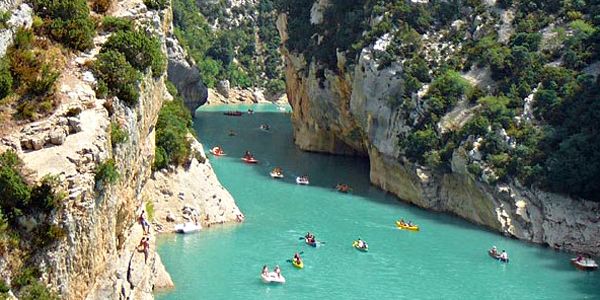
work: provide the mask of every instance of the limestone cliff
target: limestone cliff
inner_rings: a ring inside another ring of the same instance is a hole
[[[600,205],[596,202],[579,200],[521,185],[518,180],[511,179],[506,183],[493,184],[467,172],[468,151],[459,146],[452,155],[451,172],[441,172],[408,160],[399,145],[403,136],[413,128],[426,104],[421,101],[422,90],[414,94],[408,106],[399,106],[392,103],[406,89],[402,62],[393,60],[384,65],[377,57],[389,44],[390,34],[383,34],[374,42],[359,49],[355,61],[348,63],[344,53],[337,52],[336,63],[325,64],[315,59],[319,52],[309,58],[289,48],[290,37],[288,23],[300,28],[299,20],[288,20],[287,14],[281,14],[277,23],[282,41],[281,51],[285,58],[288,100],[293,109],[292,118],[295,142],[302,150],[368,156],[370,163],[370,178],[372,183],[396,195],[402,200],[427,209],[448,212],[513,237],[547,245],[554,248],[600,255]],[[317,32],[309,38],[316,48],[323,48],[330,32],[317,26],[323,21],[323,12],[330,6],[329,1],[314,1],[309,18],[301,13],[297,14],[310,21]],[[423,35],[425,49],[446,49],[434,56],[443,59],[458,48],[434,40],[438,34],[429,32]],[[469,110],[464,108],[450,113],[442,118],[440,130],[444,129],[443,120],[451,118],[456,124],[469,117]],[[476,17],[473,26],[480,24],[475,33],[484,27],[481,17]],[[483,74],[475,82],[484,85]],[[370,20],[372,26],[384,16]],[[311,49],[303,44],[299,49]],[[290,11],[302,10],[293,6]]]
[[[187,108],[192,112],[195,112],[197,108],[206,102],[208,97],[208,91],[201,78],[199,72],[191,58],[189,58],[175,37],[169,36],[166,41],[168,57],[168,67],[167,71],[169,80],[174,83],[183,98]]]
[[[96,36],[94,49],[72,56],[57,82],[57,96],[61,103],[52,115],[34,123],[20,125],[13,133],[2,137],[2,149],[13,148],[23,160],[26,169],[32,170],[31,179],[36,180],[48,174],[57,175],[67,196],[50,218],[66,232],[65,236],[33,255],[33,261],[43,274],[41,280],[65,299],[153,299],[154,289],[173,287],[172,282],[155,250],[155,234],[159,228],[154,225],[150,237],[150,252],[147,258],[138,249],[138,244],[143,235],[137,217],[147,204],[162,195],[154,187],[151,168],[155,152],[155,126],[162,103],[172,99],[165,87],[166,74],[155,78],[149,71],[139,83],[139,101],[133,106],[122,103],[118,98],[98,99],[94,90],[95,78],[88,68],[108,36]],[[110,14],[114,16],[128,18],[159,37],[163,52],[167,52],[167,37],[172,35],[172,13],[170,7],[160,11],[148,10],[142,0],[114,1]],[[113,159],[120,178],[115,184],[106,185],[98,184],[95,176],[97,167],[109,159]],[[220,200],[231,211],[207,223],[234,221],[240,213],[231,196],[226,192]],[[115,145],[111,144],[111,123],[116,123],[127,132],[127,141]],[[208,170],[203,175],[213,189],[223,190],[207,162]],[[10,284],[10,263],[3,256],[0,260],[0,273]],[[210,192],[186,186],[189,191],[199,195]],[[175,178],[170,174],[162,175],[164,181],[169,182]],[[31,10],[24,6],[14,13]],[[214,199],[206,197],[207,207],[211,204]],[[191,170],[196,168],[197,161],[193,158]],[[155,217],[157,223],[163,216],[157,213]],[[194,92],[186,93],[183,85],[184,95],[189,96]]]

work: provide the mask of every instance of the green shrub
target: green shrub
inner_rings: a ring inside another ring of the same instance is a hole
[[[424,158],[424,154],[439,147],[439,139],[435,131],[431,128],[427,128],[423,130],[418,130],[411,133],[407,136],[405,143],[405,150],[407,157],[411,158],[422,163]]]
[[[100,13],[105,13],[110,7],[112,3],[112,0],[94,0],[92,4],[92,8],[95,12]]]
[[[126,131],[117,123],[115,122],[111,122],[111,143],[112,147],[114,147],[119,144],[122,143],[126,142],[128,139],[128,135]]]
[[[101,52],[107,52],[113,50],[122,53],[130,64],[139,71],[144,72],[150,67],[152,70],[154,76],[157,77],[164,73],[166,66],[166,59],[161,49],[160,43],[156,37],[148,37],[144,32],[136,31],[120,31],[111,35],[103,47]]]
[[[148,220],[151,221],[154,219],[154,206],[153,202],[149,201],[145,203],[145,211],[147,212],[148,216]]]
[[[6,296],[6,294],[10,291],[10,287],[9,287],[4,279],[0,279],[0,296]]]
[[[165,83],[167,90],[174,98],[177,98],[179,95],[179,93],[175,85],[171,81],[167,80]]]
[[[96,168],[96,172],[95,179],[96,183],[103,185],[112,184],[116,183],[120,176],[116,168],[114,159],[109,159],[104,162],[99,164]]]
[[[8,213],[9,219],[12,219],[20,214],[20,210],[24,208],[28,205],[31,193],[31,190],[22,177],[19,172],[21,164],[20,160],[14,151],[8,150],[1,154],[0,155],[0,204],[3,210]]]
[[[125,18],[121,18],[112,16],[105,16],[102,20],[101,26],[103,30],[111,32],[122,31],[129,31],[133,30],[133,22],[130,20]]]
[[[21,289],[21,288],[31,284],[37,282],[37,277],[38,279],[41,275],[40,271],[36,268],[30,267],[26,267],[22,269],[21,269],[19,273],[12,279],[12,287],[16,288],[17,289]]]
[[[162,10],[168,7],[169,1],[170,0],[144,0],[144,4],[146,5],[148,9],[155,10]]]
[[[70,48],[82,51],[93,47],[93,38],[95,35],[95,26],[89,15],[89,9],[85,0],[33,0],[34,11],[41,17],[49,19],[45,25],[45,30],[52,38]]]
[[[12,15],[13,14],[9,11],[3,11],[1,12],[0,13],[0,29],[4,29],[8,28],[8,23],[7,23],[10,19]]]
[[[111,94],[116,96],[129,105],[136,105],[139,97],[138,83],[141,78],[141,74],[127,62],[126,57],[121,53],[113,50],[109,50],[99,54],[93,68],[97,76],[108,88]]]
[[[61,299],[57,295],[49,290],[45,285],[41,283],[36,281],[31,284],[24,287],[19,291],[19,299],[28,300],[56,300]]]
[[[177,166],[182,165],[190,159],[190,142],[187,137],[192,124],[190,112],[181,101],[165,102],[160,110],[156,126],[156,144],[154,168],[155,170],[163,168],[169,164]]]
[[[0,59],[0,100],[4,98],[12,92],[13,79],[10,70],[9,64],[6,59],[2,59],[1,61]]]
[[[56,208],[60,205],[61,201],[66,197],[65,192],[59,191],[60,185],[59,178],[55,176],[47,175],[42,178],[40,183],[33,187],[31,194],[30,204],[32,208],[38,208],[45,212],[49,212]]]

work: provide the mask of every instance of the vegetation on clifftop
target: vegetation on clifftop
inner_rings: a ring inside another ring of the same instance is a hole
[[[177,38],[196,62],[203,81],[209,87],[215,87],[219,80],[229,80],[232,86],[241,88],[262,87],[273,93],[282,92],[285,87],[283,79],[282,63],[278,49],[280,41],[275,22],[277,16],[273,6],[273,0],[261,0],[255,5],[251,3],[246,3],[230,7],[226,0],[213,1],[173,0],[173,5],[175,32]]]
[[[380,71],[394,64],[402,66],[403,85],[397,96],[387,100],[390,107],[401,111],[411,124],[417,124],[400,139],[404,155],[415,162],[432,167],[441,172],[449,172],[452,155],[460,146],[467,151],[468,171],[490,183],[517,179],[524,184],[592,200],[599,200],[600,187],[597,183],[600,179],[600,141],[596,127],[600,113],[599,78],[591,65],[600,59],[600,4],[593,1],[499,1],[494,8],[479,0],[414,2],[401,0],[343,1],[332,0],[324,10],[322,24],[310,24],[312,1],[305,0],[281,1],[276,2],[277,9],[288,14],[288,31],[290,38],[285,47],[303,55],[308,61],[315,60],[321,68],[338,69],[336,52],[345,53],[349,71],[356,63],[361,50],[379,41],[387,46],[370,50]],[[490,80],[480,86],[468,84],[463,77],[470,70],[489,73]],[[449,111],[471,109],[465,120],[466,124],[452,124]],[[504,25],[502,17],[506,8],[512,11],[515,19]],[[420,89],[423,97],[415,95]],[[502,25],[509,30],[499,30]]]

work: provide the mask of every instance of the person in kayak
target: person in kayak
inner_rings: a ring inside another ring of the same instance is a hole
[[[362,240],[359,237],[357,241],[358,243],[357,242],[358,246],[358,247],[363,249],[367,247],[367,243]]]
[[[279,266],[277,264],[274,269],[274,271],[279,278],[281,277],[281,271]]]
[[[263,275],[267,276],[269,272],[269,270],[267,266],[268,265],[264,265],[262,269],[262,275]]]
[[[508,262],[507,261],[509,260],[507,252],[504,250],[502,250],[502,252],[499,257],[500,259],[500,260]]]
[[[311,240],[314,241],[315,239],[314,235],[312,233],[308,232],[307,233],[305,236],[306,239],[308,239],[306,240],[310,242]]]
[[[299,253],[296,252],[294,255],[294,259],[293,257],[294,262],[298,265],[300,265],[302,261],[300,256]]]
[[[246,150],[244,156],[245,159],[249,159],[253,158],[252,153],[251,155],[250,151]]]
[[[494,246],[490,249],[490,253],[493,255],[498,255],[497,247],[495,246]]]

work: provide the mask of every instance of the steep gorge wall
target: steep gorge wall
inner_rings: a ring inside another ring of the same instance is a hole
[[[154,289],[173,287],[172,282],[155,250],[155,227],[150,236],[150,253],[146,262],[142,252],[136,250],[143,233],[136,219],[147,203],[163,195],[154,188],[151,169],[155,152],[155,124],[163,102],[172,99],[165,86],[166,74],[156,77],[151,74],[145,74],[139,85],[140,95],[138,103],[132,106],[121,102],[117,98],[97,99],[94,90],[95,78],[86,67],[99,51],[108,36],[96,36],[94,49],[71,57],[57,83],[56,94],[61,104],[50,117],[19,127],[17,131],[1,138],[0,148],[15,150],[24,162],[25,168],[32,171],[31,177],[38,180],[48,174],[57,175],[67,196],[50,218],[65,231],[65,235],[47,248],[37,252],[31,260],[43,273],[41,279],[65,299],[153,299]],[[178,58],[187,55],[172,42],[172,12],[170,7],[160,11],[148,10],[141,0],[113,2],[111,15],[130,19],[160,38],[165,55],[180,51]],[[209,169],[203,173],[213,189],[219,189],[220,200],[231,210],[212,222],[234,221],[240,212],[232,198],[220,185],[208,163],[201,167]],[[120,175],[116,184],[100,185],[95,178],[97,166],[112,158]],[[113,146],[111,142],[111,123],[115,123],[125,130],[128,137],[126,141]],[[195,86],[180,85],[180,91],[191,101],[197,101]],[[9,263],[3,256],[0,260],[0,272],[10,282]],[[169,183],[171,176],[186,176],[186,172],[161,174],[161,181]],[[196,190],[194,186],[184,186],[189,192],[207,197],[204,189]],[[188,65],[187,69],[178,71],[179,76],[185,76],[192,68]],[[220,203],[211,209],[218,211],[221,207]],[[191,169],[199,163],[194,158]],[[35,220],[24,220],[24,225]]]
[[[517,238],[548,245],[554,248],[600,255],[600,206],[594,202],[575,200],[568,197],[521,186],[518,182],[512,181],[508,184],[491,185],[476,179],[467,172],[464,149],[459,148],[453,153],[452,172],[443,174],[410,162],[400,154],[399,133],[406,132],[414,125],[411,121],[411,111],[393,107],[389,100],[403,90],[402,66],[395,62],[382,69],[375,60],[373,46],[362,49],[356,64],[348,70],[345,66],[345,57],[341,54],[337,54],[337,66],[335,70],[325,69],[324,74],[317,76],[317,64],[313,61],[308,63],[302,54],[291,53],[285,46],[288,36],[286,15],[280,15],[277,25],[282,39],[282,53],[285,57],[288,100],[293,108],[292,119],[295,143],[303,150],[341,154],[368,155],[370,162],[370,178],[372,183],[408,202],[427,209],[455,214],[465,219]],[[318,5],[325,5],[327,1],[320,1]]]

